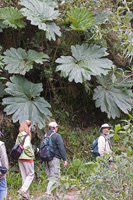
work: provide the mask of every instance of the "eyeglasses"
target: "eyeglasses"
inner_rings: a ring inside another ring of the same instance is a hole
[[[111,131],[108,129],[103,129],[103,130],[107,131]]]

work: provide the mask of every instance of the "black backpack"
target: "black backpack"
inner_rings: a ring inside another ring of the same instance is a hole
[[[39,151],[39,155],[42,161],[49,161],[53,159],[54,155],[55,155],[53,146],[51,137],[54,133],[54,132],[50,134],[52,135],[48,135],[46,134],[42,139],[42,140]]]
[[[23,151],[24,150],[23,145],[27,136],[29,135],[27,134],[26,134],[21,143],[22,144],[16,144],[11,150],[10,154],[11,158],[15,159],[13,160],[18,160]]]
[[[98,140],[100,136],[98,137],[93,141],[91,149],[91,153],[93,157],[101,156],[100,155],[98,149]],[[106,142],[106,138],[103,136],[105,139]]]
[[[98,141],[99,137],[97,137],[93,142],[92,144],[91,151],[92,156],[95,157],[100,156],[99,152],[98,151]]]

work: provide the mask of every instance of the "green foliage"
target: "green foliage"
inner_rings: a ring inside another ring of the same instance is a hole
[[[15,29],[20,28],[24,28],[26,24],[24,21],[22,21],[23,16],[20,11],[16,8],[12,7],[7,7],[3,8],[0,8],[0,19],[3,20],[3,24],[13,28]]]
[[[49,103],[48,102],[44,100],[44,98],[39,96],[41,91],[43,90],[42,87],[42,83],[34,84],[26,79],[21,77],[22,76],[14,76],[10,78],[11,82],[7,82],[6,84],[7,88],[5,89],[7,93],[11,95],[13,97],[8,97],[3,99],[3,105],[6,105],[5,111],[7,114],[8,115],[12,115],[13,121],[14,123],[18,121],[21,123],[26,120],[31,120],[33,125],[37,125],[41,130],[45,125],[45,121],[43,120],[48,119],[49,121],[49,115],[50,117],[51,113],[48,108],[50,108],[51,107]]]
[[[19,171],[17,164],[13,164],[15,165],[11,167],[13,168],[9,168],[10,172],[8,171],[6,176],[7,180],[8,186],[10,189],[11,190],[13,191],[19,188],[20,186],[21,188],[21,185],[22,179],[20,174]]]
[[[115,125],[114,136],[115,141],[117,142],[118,140],[122,142],[120,142],[120,147],[117,149],[115,150],[119,152],[120,151],[124,151],[128,154],[126,155],[132,155],[133,153],[133,128],[132,119],[133,119],[132,115],[130,120],[121,120],[122,122],[122,124],[119,124]]]
[[[35,165],[34,163],[35,167],[34,166],[35,170],[35,177],[32,184],[31,183],[30,189],[34,191],[35,190],[39,192],[39,191],[43,191],[43,193],[46,188],[47,184],[47,180],[45,172],[45,167],[44,162],[43,162],[39,160],[35,160]]]
[[[85,169],[84,166],[84,162],[79,159],[75,157],[76,158],[73,158],[72,162],[69,163],[67,167],[66,172],[65,174],[70,177],[68,178],[70,179],[79,179],[80,181],[81,175],[82,177]]]
[[[133,58],[133,37],[132,30],[131,32],[127,34],[127,38],[126,42],[127,46],[126,50],[124,52],[127,58],[128,56],[130,58],[130,62]]]
[[[132,159],[128,158],[126,154],[122,154],[124,155],[114,157],[115,161],[116,162],[109,165],[105,159],[101,163],[97,162],[95,166],[92,165],[92,170],[90,174],[86,177],[86,182],[83,186],[86,192],[84,193],[83,191],[83,195],[86,195],[84,199],[88,199],[88,198],[92,200],[97,199],[97,200],[106,199],[110,200],[115,199],[125,199],[127,200],[132,198],[132,185],[131,181],[132,173]]]
[[[0,68],[1,68],[3,68],[4,65],[2,60],[3,58],[0,54]],[[1,69],[0,70],[0,74],[1,73]],[[0,78],[1,80],[1,76]]]
[[[46,38],[49,40],[53,39],[53,40],[57,39],[55,38],[55,34],[59,36],[61,36],[60,28],[52,21],[57,19],[59,15],[59,11],[58,10],[54,10],[54,7],[57,7],[57,5],[51,1],[49,2],[45,0],[41,1],[42,0],[20,0],[20,2],[19,4],[24,6],[26,8],[22,8],[21,10],[23,15],[29,20],[30,20],[32,25],[38,26],[39,29],[46,31]]]
[[[5,89],[5,85],[0,82],[0,98],[4,96],[6,93],[4,90]]]
[[[3,31],[4,28],[8,28],[8,26],[3,24],[3,20],[0,20],[0,32],[4,32]]]
[[[95,113],[101,109],[92,109],[92,106],[89,106],[94,92],[97,107],[100,107],[103,111],[108,113],[107,116],[115,118],[121,115],[122,110],[125,114],[131,110],[131,105],[127,99],[128,95],[132,98],[131,85],[129,90],[127,85],[119,83],[115,86],[117,78],[114,73],[110,74],[109,80],[111,84],[107,84],[106,91],[104,91],[104,85],[106,77],[113,63],[118,67],[125,69],[128,68],[129,73],[125,78],[125,74],[121,75],[131,83],[132,71],[132,22],[132,11],[131,2],[121,0],[113,2],[108,0],[106,1],[101,0],[97,1],[64,1],[42,0],[20,0],[19,3],[16,1],[7,0],[1,3],[0,16],[0,40],[5,51],[4,56],[4,67],[1,56],[0,61],[0,65],[2,66],[1,75],[6,79],[1,81],[5,84],[12,73],[25,75],[30,80],[34,80],[35,83],[42,82],[44,90],[42,91],[42,95],[49,99],[53,105],[56,120],[61,119],[69,121],[72,124],[86,124],[89,119],[93,123],[99,123],[102,119],[101,115],[95,119]],[[79,102],[83,101],[83,115],[85,123],[80,119]],[[27,26],[21,30],[12,30],[23,27],[21,24],[23,16]],[[104,82],[97,88],[98,83],[96,82],[97,77],[103,75],[100,79]],[[70,28],[60,30],[60,26],[66,23]],[[98,95],[101,90],[105,96],[100,100]],[[56,40],[56,36],[59,36],[57,43],[48,40]],[[48,54],[50,63],[46,62],[48,57],[44,52]],[[61,77],[59,78],[57,71],[61,71]],[[89,92],[85,93],[84,86]],[[114,95],[117,90],[117,96]],[[91,118],[91,110],[93,115]],[[46,37],[43,36],[45,32]],[[125,50],[123,55],[123,48]],[[69,48],[71,45],[71,51]],[[55,63],[55,59],[58,65]],[[64,79],[64,77],[69,79]]]
[[[69,12],[67,14],[69,18],[72,23],[70,27],[74,30],[83,31],[87,30],[89,28],[94,24],[95,18],[94,16],[93,18],[93,12],[91,12],[87,9],[85,8],[79,9],[81,8],[71,8]]]
[[[97,158],[97,162],[85,162],[81,160],[75,158],[73,162],[69,164],[68,163],[67,171],[64,177],[61,177],[59,187],[60,185],[60,191],[63,191],[65,194],[67,190],[76,189],[77,191],[77,195],[79,195],[79,199],[89,200],[93,200],[98,199],[96,200],[106,199],[110,200],[115,199],[126,199],[124,200],[132,199],[132,180],[131,182],[132,176],[132,158],[128,158],[127,154],[123,154],[119,156],[114,156],[114,163],[109,164],[107,160],[108,156],[104,158]],[[77,163],[81,163],[77,165],[74,164]]]
[[[68,79],[70,82],[74,80],[77,83],[82,83],[87,80],[89,80],[91,79],[91,75],[95,76],[103,74],[105,75],[109,72],[107,70],[111,68],[112,64],[112,62],[108,59],[103,57],[108,55],[105,48],[101,48],[100,46],[95,45],[91,47],[88,47],[88,44],[83,44],[81,45],[71,46],[72,56],[61,56],[61,58],[58,58],[55,62],[61,64],[57,66],[56,71],[61,71],[61,76],[68,77],[70,77]]]
[[[23,75],[24,75],[29,71],[33,68],[33,62],[43,64],[43,62],[48,60],[49,56],[41,52],[39,53],[34,50],[28,50],[27,53],[24,49],[20,48],[17,49],[13,48],[9,49],[11,50],[6,50],[4,53],[4,58],[3,60],[6,65],[7,65],[5,69],[9,71],[9,73],[13,73],[17,74],[19,73]]]
[[[94,92],[93,99],[96,100],[96,107],[100,107],[102,112],[106,112],[109,118],[113,118],[120,117],[120,115],[121,111],[122,111],[127,114],[132,108],[132,98],[128,95],[126,91],[123,90],[123,87],[125,87],[129,88],[131,85],[129,80],[123,80],[123,77],[117,73],[116,80],[113,84],[113,82],[110,78],[110,75],[98,77],[97,78],[98,83],[102,85],[96,87],[96,89],[94,89]],[[126,90],[128,90],[127,88]]]
[[[95,14],[95,25],[99,25],[106,22],[107,19],[108,21],[108,17],[113,13],[108,9],[106,9],[100,12]]]
[[[5,77],[1,76],[1,73],[2,75],[4,65],[2,61],[3,57],[2,57],[0,53],[0,80],[3,81],[1,80],[7,79]],[[4,90],[5,88],[5,84],[4,84],[1,82],[0,83],[0,98],[4,96],[6,93]],[[1,54],[2,48],[2,46],[0,46],[0,52]]]

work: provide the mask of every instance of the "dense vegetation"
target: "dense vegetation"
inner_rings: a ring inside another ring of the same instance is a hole
[[[69,163],[68,169],[62,172],[64,176],[60,183],[59,187],[65,191],[75,186],[80,192],[80,198],[85,199],[112,199],[111,193],[114,199],[131,199],[132,187],[130,184],[131,174],[132,151],[133,145],[133,129],[132,125],[133,105],[132,83],[133,73],[133,36],[132,31],[133,25],[132,0],[113,0],[109,1],[99,0],[65,0],[61,1],[45,0],[2,0],[0,3],[0,128],[5,135],[4,140],[6,144],[7,150],[9,152],[15,141],[18,131],[19,123],[27,119],[31,120],[35,126],[33,130],[34,137],[32,141],[35,147],[39,145],[41,136],[47,129],[46,125],[51,118],[54,119],[61,125],[59,131],[62,135],[66,146]],[[90,149],[92,141],[99,133],[99,126],[105,122],[110,123],[113,127],[114,131],[112,139],[113,149],[116,154],[115,159],[114,171],[108,168],[105,160],[100,164],[99,160],[95,163],[90,154]],[[44,171],[39,169],[44,167],[37,158],[36,165],[36,178],[31,188],[32,191],[43,191],[45,182]],[[11,191],[18,188],[21,183],[20,173],[13,174],[18,170],[16,165],[8,175],[8,181]],[[107,171],[104,175],[100,172],[107,167]],[[123,123],[118,119],[126,119]],[[124,191],[125,185],[129,185],[125,189],[128,193]],[[106,178],[110,177],[115,183]],[[120,193],[115,193],[116,190],[120,190]],[[105,185],[111,189],[106,189]]]
[[[74,122],[79,114],[88,119],[94,118],[97,111],[99,117],[102,111],[108,115],[101,115],[114,119],[120,117],[122,113],[129,113],[132,109],[132,56],[133,52],[132,33],[132,16],[133,18],[131,3],[123,1],[112,1],[108,4],[103,1],[83,1],[81,5],[79,1],[69,1],[25,0],[21,1],[3,1],[0,8],[1,54],[1,81],[0,85],[1,89],[2,104],[5,108],[4,110],[8,115],[12,115],[13,122],[19,121],[20,123],[28,118],[41,129],[45,126],[45,119],[48,120],[50,116],[57,114],[52,110],[57,110],[56,106],[60,105],[60,109]],[[3,92],[4,84],[6,84],[6,88]]]

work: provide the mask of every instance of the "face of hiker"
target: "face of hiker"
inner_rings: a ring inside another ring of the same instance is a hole
[[[54,129],[55,133],[56,131],[57,133],[58,127],[57,125]]]
[[[108,135],[110,133],[109,128],[104,128],[103,127],[102,132],[104,135]]]

